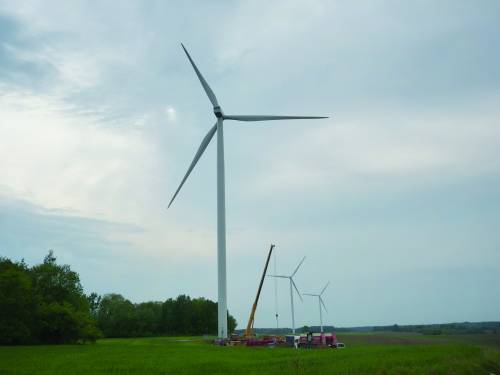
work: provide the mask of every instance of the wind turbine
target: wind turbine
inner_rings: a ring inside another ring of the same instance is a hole
[[[327,313],[327,310],[322,298],[322,295],[330,283],[331,282],[328,282],[319,294],[302,293],[305,294],[303,295],[318,297],[319,310],[320,316],[320,325],[321,333],[323,333],[323,329],[322,312],[322,307],[324,308]]]
[[[172,198],[168,206],[170,207],[183,185],[213,137],[217,132],[217,237],[218,281],[218,336],[221,340],[227,338],[228,333],[227,328],[227,301],[226,297],[227,293],[226,272],[226,234],[225,211],[225,188],[223,126],[224,120],[230,120],[250,122],[255,121],[281,120],[302,119],[319,119],[328,117],[312,116],[287,116],[265,115],[225,115],[214,93],[198,69],[190,55],[182,43],[181,45],[195,72],[205,92],[213,106],[213,110],[216,118],[216,122],[203,139],[189,167],[178,188]]]
[[[292,274],[288,276],[282,275],[268,275],[269,277],[290,279],[289,280],[290,286],[290,298],[291,304],[292,326],[292,331],[294,335],[295,333],[295,324],[294,307],[293,292],[293,288],[294,288],[302,302],[302,297],[294,281],[293,280],[293,276],[295,275],[305,259],[305,257],[304,256]]]

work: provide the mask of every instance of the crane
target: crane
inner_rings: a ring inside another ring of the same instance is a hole
[[[275,246],[274,244],[271,244],[269,252],[267,258],[262,276],[259,285],[256,297],[252,307],[251,313],[248,322],[246,330],[244,336],[244,338],[248,338],[252,336],[252,332],[253,328],[255,314],[258,302],[265,277],[270,259],[273,250]]]

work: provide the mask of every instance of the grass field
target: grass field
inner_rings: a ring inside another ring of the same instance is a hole
[[[241,374],[453,374],[500,374],[500,335],[440,336],[430,336],[395,334],[346,334],[338,336],[348,347],[342,350],[297,350],[285,348],[273,348],[219,347],[205,343],[201,338],[151,338],[129,339],[104,339],[93,345],[39,346],[0,347],[0,374],[66,374]]]

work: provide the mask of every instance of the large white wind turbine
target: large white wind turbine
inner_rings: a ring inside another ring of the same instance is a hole
[[[321,333],[323,333],[323,329],[322,312],[322,306],[327,312],[327,310],[322,298],[322,295],[330,283],[331,282],[328,282],[319,294],[302,293],[305,294],[303,295],[318,297],[319,310],[320,316],[320,325]]]
[[[217,217],[218,269],[218,337],[222,339],[227,338],[227,309],[226,292],[227,288],[226,283],[226,236],[225,213],[224,153],[223,132],[223,120],[250,121],[285,120],[296,119],[319,119],[328,117],[310,116],[284,116],[262,115],[228,115],[224,114],[220,106],[214,93],[198,69],[185,47],[182,46],[204,90],[213,106],[214,113],[217,119],[215,124],[208,132],[202,141],[186,173],[167,207],[171,205],[188,177],[208,145],[217,131]]]
[[[302,302],[302,298],[300,293],[293,279],[293,277],[297,272],[299,268],[302,264],[305,259],[305,257],[303,257],[301,261],[296,268],[292,274],[288,276],[282,275],[268,275],[269,277],[289,279],[290,289],[291,312],[292,320],[292,331],[295,335],[295,324],[294,307],[293,290],[294,288]]]

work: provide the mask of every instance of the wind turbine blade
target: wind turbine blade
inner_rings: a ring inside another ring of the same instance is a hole
[[[321,296],[328,286],[329,286],[330,282],[328,282],[322,290],[319,295]]]
[[[210,142],[217,129],[217,124],[215,124],[209,131],[204,138],[201,143],[186,173],[179,186],[167,207],[168,208],[170,207],[180,190],[188,177],[200,158],[203,153]]]
[[[289,278],[288,276],[276,275],[265,275],[269,277],[282,278]]]
[[[320,302],[325,310],[327,313],[328,311],[321,297],[319,297],[320,301]]]
[[[301,294],[298,289],[295,283],[291,277],[290,279],[291,281],[293,286],[297,293],[301,301],[303,302],[303,300]]]
[[[218,107],[219,105],[216,97],[214,93],[200,72],[192,59],[190,55],[182,43],[181,44],[181,45],[196,73],[209,99],[214,107]]]
[[[293,277],[296,273],[301,265],[304,261],[306,257],[304,256],[301,261],[298,265],[295,270],[292,274],[291,277]]]
[[[264,115],[224,115],[224,119],[226,120],[247,121],[245,122],[256,121],[260,121],[281,120],[305,119],[324,119],[330,117],[320,116],[286,116]]]

